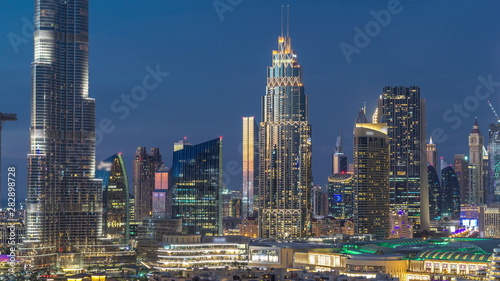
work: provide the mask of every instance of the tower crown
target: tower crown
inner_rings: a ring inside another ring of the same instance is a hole
[[[477,118],[476,118],[474,123],[473,128],[471,132],[471,133],[475,133],[479,134],[481,133],[479,129],[479,124],[478,126]]]

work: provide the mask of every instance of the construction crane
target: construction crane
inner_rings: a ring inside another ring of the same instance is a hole
[[[500,124],[500,119],[498,114],[497,113],[489,100],[487,100],[488,103],[493,112],[497,119],[497,123],[498,121]]]
[[[17,115],[12,113],[1,113],[0,111],[0,192],[2,189],[2,171],[1,161],[2,159],[2,129],[5,121],[17,121]]]

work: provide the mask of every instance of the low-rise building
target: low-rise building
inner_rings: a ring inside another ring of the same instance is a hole
[[[156,263],[153,267],[157,270],[164,271],[171,271],[186,270],[196,268],[207,268],[211,269],[220,268],[239,268],[248,264],[248,248],[249,238],[240,236],[229,236],[215,237],[211,236],[203,237],[199,235],[176,235],[174,236],[165,236],[163,245],[158,250],[158,258]]]

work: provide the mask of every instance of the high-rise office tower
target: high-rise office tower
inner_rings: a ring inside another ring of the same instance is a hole
[[[455,154],[454,157],[454,163],[453,168],[457,176],[458,181],[460,188],[460,203],[461,205],[466,204],[468,204],[469,181],[469,174],[467,157],[463,154]]]
[[[345,173],[347,173],[348,169],[347,156],[343,154],[342,143],[342,131],[340,131],[340,135],[337,138],[336,144],[333,156],[332,157],[332,174]]]
[[[169,174],[170,169],[169,168],[162,165],[162,166],[158,168],[155,172],[155,180],[154,189],[161,189],[168,190],[170,185],[170,181]]]
[[[315,185],[313,186],[312,197],[312,212],[313,216],[327,216],[329,211],[328,210],[329,203],[328,200],[328,191],[326,187],[323,187],[319,185]]]
[[[484,186],[483,163],[483,146],[484,140],[482,135],[480,131],[478,123],[476,119],[471,132],[469,136],[469,183],[468,204],[484,204]]]
[[[35,0],[34,35],[34,61],[32,65],[32,84],[30,142],[30,152],[28,156],[27,232],[27,243],[33,242],[30,249],[43,249],[48,252],[57,253],[79,251],[79,245],[95,245],[98,238],[102,236],[102,198],[101,181],[95,178],[95,100],[89,97],[88,50],[88,0],[61,1],[57,0]]]
[[[284,238],[303,237],[307,236],[311,210],[310,202],[312,177],[311,172],[311,126],[308,121],[308,114],[307,97],[304,93],[304,87],[302,81],[302,69],[297,60],[297,55],[292,48],[292,41],[288,33],[278,37],[278,50],[273,51],[272,58],[272,66],[268,68],[266,93],[262,101],[262,116],[259,134],[260,167],[259,184],[259,226],[260,238],[280,237]]]
[[[334,153],[332,157],[332,174],[328,178],[328,214],[337,218],[346,219],[351,218],[353,213],[353,175],[348,169],[347,156],[343,154],[342,143],[342,131],[337,138]]]
[[[176,143],[176,150],[173,155],[173,164],[171,172],[173,186],[172,191],[173,202],[172,213],[173,218],[182,219],[183,231],[186,234],[194,234],[209,235],[213,236],[222,235],[222,138],[218,138],[196,145],[184,144]]]
[[[430,228],[429,213],[427,167],[427,158],[425,142],[425,100],[420,97],[420,88],[416,86],[407,87],[399,86],[397,87],[385,87],[378,103],[378,110],[379,122],[387,123],[390,142],[390,194],[392,210],[402,209],[407,212],[410,220],[418,231]]]
[[[441,188],[439,178],[435,166],[431,165],[428,165],[428,179],[429,193],[430,215],[432,219],[436,219],[440,217],[441,213],[440,209],[441,203]]]
[[[121,153],[112,156],[104,160],[99,163],[96,172],[96,178],[102,179],[103,201],[103,236],[109,239],[116,244],[128,244],[129,236],[129,227],[130,223],[129,212],[129,190],[127,174]]]
[[[492,201],[493,196],[491,196],[490,189],[491,191],[490,184],[490,169],[489,154],[485,146],[482,147],[483,159],[483,168],[482,166],[483,171],[484,201],[485,204]]]
[[[155,173],[161,166],[163,164],[161,155],[158,148],[151,148],[149,155],[146,151],[146,147],[138,147],[133,161],[132,170],[132,176],[134,199],[135,220],[139,222],[143,219],[152,215],[152,199],[155,182]]]
[[[427,149],[427,162],[431,165],[438,169],[438,155],[437,157],[438,152],[436,148],[436,144],[433,143],[432,137],[430,137],[429,143],[426,145]]]
[[[157,169],[155,173],[155,183],[153,193],[152,206],[153,216],[157,216],[170,217],[171,215],[172,204],[171,200],[172,196],[171,189],[170,168],[166,167],[163,165]]]
[[[349,172],[344,173],[340,173],[334,174],[328,177],[328,203],[329,215],[330,215],[336,218],[345,219],[350,219],[353,215],[353,187],[354,181],[353,173]]]
[[[242,169],[243,175],[242,174],[243,180],[242,213],[242,218],[253,217],[257,206],[254,204],[254,200],[256,187],[256,177],[258,174],[258,152],[257,148],[258,142],[257,133],[258,131],[254,116],[251,117],[242,117],[243,126],[242,149],[242,159],[243,165]]]
[[[368,123],[363,109],[361,109],[357,118],[354,130],[354,211],[355,233],[360,234],[375,234],[377,238],[382,239],[388,237],[389,231],[390,196],[389,183],[389,138],[387,134],[387,125],[384,123]]]
[[[442,169],[441,174],[442,181],[441,188],[441,213],[442,217],[448,217],[453,220],[458,220],[460,217],[460,189],[457,176],[451,165]]]
[[[488,146],[490,173],[490,178],[489,191],[487,195],[486,203],[500,203],[500,119],[499,122],[495,123],[489,125],[489,139]]]

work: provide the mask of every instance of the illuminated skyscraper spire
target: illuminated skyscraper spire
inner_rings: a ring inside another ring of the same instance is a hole
[[[272,66],[268,68],[266,94],[263,98],[262,117],[259,134],[260,152],[259,201],[259,229],[261,237],[303,237],[307,235],[311,210],[310,206],[311,174],[311,127],[308,121],[307,97],[304,93],[304,87],[302,83],[302,69],[297,60],[297,54],[293,51],[287,23],[287,36],[278,36],[278,50],[273,51],[272,58]]]

